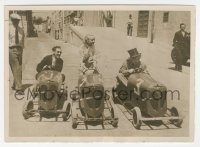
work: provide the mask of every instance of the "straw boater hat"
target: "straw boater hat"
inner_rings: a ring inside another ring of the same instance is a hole
[[[137,50],[137,48],[133,48],[133,49],[128,50],[128,52],[131,58],[132,56],[133,58],[136,57],[141,56],[141,52],[140,54]]]
[[[20,20],[21,18],[18,14],[14,13],[10,15],[11,20]]]

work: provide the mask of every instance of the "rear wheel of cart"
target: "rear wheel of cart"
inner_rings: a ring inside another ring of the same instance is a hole
[[[29,101],[26,101],[23,107],[23,112],[22,112],[24,119],[26,119],[30,118],[33,114],[33,113],[29,111],[33,110],[34,105],[32,100],[27,100]]]
[[[116,104],[118,103],[117,98],[117,94],[115,90],[117,89],[114,87],[112,89],[112,99],[115,105]]]
[[[188,60],[187,56],[186,58],[185,56],[182,60],[182,64],[185,65],[186,65],[186,64]]]
[[[77,124],[77,119],[76,118],[72,118],[72,128],[75,129],[77,128],[78,122]]]
[[[176,63],[177,57],[177,53],[175,49],[174,48],[171,52],[171,57],[173,62]]]
[[[180,127],[181,127],[181,125],[183,121],[182,119],[176,119],[174,120],[170,120],[172,124],[173,123],[175,126]],[[177,108],[173,107],[170,109],[171,115],[172,116],[178,117],[179,115]]]
[[[72,111],[72,114],[71,112],[72,116],[72,128],[75,129],[76,129],[78,125],[77,118],[78,117],[77,114],[78,102],[72,102],[72,109],[71,107]]]
[[[63,121],[67,121],[69,119],[71,112],[71,104],[69,102],[65,101],[63,107],[63,111],[64,113],[62,115]]]
[[[141,118],[142,120],[141,109],[140,111],[139,107],[135,107],[132,109],[133,115],[133,121],[132,122],[134,126],[136,129],[140,129],[142,123]]]

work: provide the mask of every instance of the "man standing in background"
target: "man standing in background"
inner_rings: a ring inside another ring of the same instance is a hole
[[[109,12],[108,10],[107,15],[106,17],[103,11],[103,17],[106,23],[107,28],[108,27],[112,27],[113,25],[112,26],[113,21],[112,23],[113,19],[113,16],[110,10]]]
[[[10,15],[11,24],[9,24],[9,62],[14,79],[12,87],[13,90],[16,90],[16,94],[23,95],[24,93],[22,87],[22,59],[24,44],[24,31],[20,26],[19,28],[19,23],[21,19],[21,18],[18,14],[14,13]]]
[[[188,43],[189,33],[185,31],[186,25],[183,23],[181,23],[180,26],[180,30],[175,33],[173,41],[173,46],[174,46],[176,51],[177,59],[175,63],[175,70],[182,72],[182,65],[184,53],[187,49],[188,47]]]
[[[127,25],[127,34],[128,36],[132,36],[133,23],[132,16],[130,13],[129,18]]]

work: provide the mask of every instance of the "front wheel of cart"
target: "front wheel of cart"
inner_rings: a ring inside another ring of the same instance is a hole
[[[182,124],[183,120],[181,119],[173,119],[175,120],[171,120],[171,124],[172,123],[176,126],[180,128]],[[172,116],[178,117],[179,115],[178,111],[176,107],[173,107],[170,109],[171,115]]]
[[[63,111],[64,113],[62,115],[63,121],[67,121],[69,119],[71,112],[71,104],[69,102],[65,101],[63,107]]]
[[[33,110],[34,105],[32,100],[27,100],[29,101],[26,101],[23,107],[23,111],[22,112],[24,119],[28,119],[28,118],[32,117],[33,113],[29,111]]]
[[[141,118],[142,120],[141,109],[140,111],[139,107],[135,107],[132,109],[133,115],[133,122],[132,120],[133,125],[136,129],[140,129],[142,123]]]

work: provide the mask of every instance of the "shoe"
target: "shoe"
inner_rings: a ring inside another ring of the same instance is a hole
[[[15,83],[14,81],[12,87],[11,85],[12,90],[16,90]]]
[[[174,70],[178,70],[177,66],[178,67],[179,66],[175,65]]]
[[[15,86],[10,87],[13,89],[11,90],[16,90]]]

